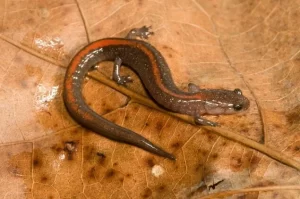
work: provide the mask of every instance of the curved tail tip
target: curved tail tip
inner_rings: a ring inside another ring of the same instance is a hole
[[[171,154],[167,154],[165,157],[171,160],[176,161],[176,157]]]

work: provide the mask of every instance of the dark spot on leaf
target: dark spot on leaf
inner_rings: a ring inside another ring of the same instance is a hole
[[[170,58],[174,57],[173,56],[173,55],[169,53],[168,56]]]
[[[155,127],[157,131],[161,131],[163,127],[163,123],[164,122],[160,121],[156,123]]]
[[[142,192],[141,197],[144,198],[150,198],[148,197],[152,196],[152,192],[151,189],[147,188]]]
[[[126,122],[129,118],[129,117],[127,114],[124,118]]]
[[[162,48],[165,49],[171,49],[169,46],[163,45]]]
[[[207,156],[208,152],[207,150],[203,149],[201,152],[204,157]]]
[[[28,17],[25,21],[25,23],[30,24],[34,24],[35,22],[35,20],[34,19],[30,17],[29,19]]]
[[[79,130],[80,129],[76,128],[71,132],[75,134],[79,133]]]
[[[218,158],[218,154],[217,153],[213,153],[215,154],[212,154],[211,158],[212,156],[212,159],[216,160]]]
[[[132,174],[128,173],[126,175],[127,178],[131,178],[132,176]]]
[[[107,108],[103,108],[103,112],[101,113],[106,114],[112,111],[110,108],[106,107]]]
[[[299,122],[300,120],[300,113],[299,115],[300,111],[300,105],[296,106],[296,107],[291,110],[293,111],[288,112],[287,116],[286,114],[287,120],[290,124],[293,124],[295,122]]]
[[[145,126],[149,126],[149,123],[147,122],[146,121]]]
[[[36,167],[37,167],[41,166],[41,162],[37,159],[34,159],[33,162],[33,166]]]
[[[68,159],[69,160],[73,160],[74,153],[77,151],[77,143],[74,141],[68,141],[64,143],[64,151],[67,152],[68,156],[67,155]]]
[[[203,168],[203,164],[202,163],[198,163],[200,164],[196,165],[194,170],[196,171],[194,172],[198,172],[202,170]]]
[[[155,164],[153,159],[152,158],[148,158],[146,161],[146,163],[149,167],[153,167]]]
[[[132,107],[132,112],[137,112],[139,110],[138,105],[137,107],[136,105]]]
[[[206,135],[208,136],[208,141],[210,142],[214,142],[216,138],[215,137],[215,136],[210,133],[211,134]]]
[[[278,124],[276,123],[272,125],[275,127],[273,128],[279,129],[283,128]]]
[[[232,170],[236,170],[240,169],[240,168],[242,165],[242,161],[240,157],[231,157],[231,161],[230,162],[231,168]]]
[[[96,150],[94,147],[89,146],[85,146],[84,149],[84,160],[87,161],[93,161],[95,156]]]
[[[166,128],[170,128],[171,126],[170,122],[169,124],[168,122],[165,127]]]
[[[119,163],[118,162],[114,162],[113,165],[115,167],[119,165]]]
[[[298,145],[297,144],[294,148],[294,150],[296,153],[300,151],[300,146]]]
[[[249,132],[249,128],[243,128],[242,127],[241,132],[245,134]],[[258,130],[257,128],[256,130]]]
[[[141,8],[143,5],[143,0],[138,0],[138,4]]]
[[[44,183],[45,183],[49,180],[48,179],[46,176],[42,176],[41,178],[41,182]]]
[[[240,123],[240,128],[242,129],[248,126],[245,125],[247,124],[242,123],[241,125]]]
[[[252,126],[256,123],[252,121],[253,122],[250,122],[248,126]]]
[[[95,167],[92,167],[92,168],[88,170],[88,175],[87,173],[88,178],[93,179],[95,179],[95,174],[96,170]]]
[[[107,178],[111,178],[115,175],[115,171],[112,169],[108,169],[105,174],[106,179]]]
[[[59,152],[63,151],[63,148],[58,145],[59,144],[55,144],[49,148],[56,153],[61,153]]]
[[[254,155],[251,159],[251,163],[250,161],[252,167],[257,167],[259,163],[260,159],[260,158]]]
[[[89,178],[93,178],[94,180],[95,176],[95,171],[96,171],[95,167],[92,167],[88,172],[88,176]]]
[[[180,142],[176,142],[172,144],[171,143],[171,147],[177,149],[179,149],[180,148],[182,144]]]
[[[228,144],[227,143],[226,141],[223,141],[221,145],[224,147]]]
[[[266,143],[265,142],[265,138],[264,135],[262,135],[259,140],[258,142],[262,144]],[[259,132],[259,130],[256,130],[256,132]]]
[[[43,165],[43,161],[42,157],[44,157],[44,155],[40,150],[36,150],[34,151],[33,166],[37,168],[44,166]]]
[[[104,164],[104,163],[106,159],[106,158],[105,154],[98,152],[96,153],[98,158],[98,163],[100,164]]]
[[[158,192],[161,192],[166,190],[166,185],[161,185],[157,187]]]

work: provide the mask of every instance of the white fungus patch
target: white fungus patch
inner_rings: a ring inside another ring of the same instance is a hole
[[[164,168],[159,165],[154,165],[152,168],[152,173],[155,177],[159,177],[161,175],[165,172]]]

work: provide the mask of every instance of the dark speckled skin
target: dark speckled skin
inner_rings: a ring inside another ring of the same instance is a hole
[[[130,130],[117,125],[105,119],[90,109],[84,101],[82,94],[82,85],[86,74],[96,64],[103,61],[114,61],[116,57],[121,58],[123,64],[131,67],[138,75],[151,96],[162,106],[175,112],[191,115],[197,118],[204,114],[231,114],[235,112],[233,107],[238,103],[243,111],[249,107],[249,101],[241,93],[225,90],[209,90],[197,89],[189,92],[185,92],[178,89],[174,83],[168,66],[160,52],[148,43],[140,40],[116,38],[108,38],[93,42],[78,52],[69,65],[66,73],[64,85],[64,102],[70,114],[77,122],[101,135],[114,140],[137,146],[152,153],[175,160],[174,156],[166,152],[143,137]]]

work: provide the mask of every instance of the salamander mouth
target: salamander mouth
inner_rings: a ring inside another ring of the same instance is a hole
[[[249,107],[249,103],[247,102],[244,104],[239,104],[235,105],[231,104],[224,106],[226,105],[219,105],[213,104],[215,105],[209,104],[205,104],[204,109],[205,107],[206,113],[206,114],[211,115],[226,115],[242,113],[246,111]]]
[[[210,109],[206,109],[206,114],[211,115],[225,115],[238,114],[243,113],[247,110],[242,109],[244,110],[237,111],[233,108],[227,108],[217,107],[219,108]]]

